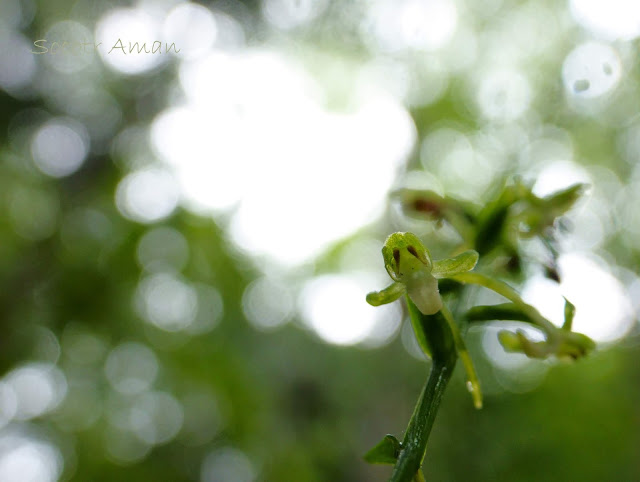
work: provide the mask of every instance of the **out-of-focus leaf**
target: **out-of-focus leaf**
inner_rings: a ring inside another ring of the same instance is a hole
[[[484,207],[478,217],[477,229],[474,242],[475,248],[481,255],[490,251],[501,244],[510,209],[515,202],[520,199],[520,189],[516,189],[512,186],[505,186],[498,198]]]
[[[556,217],[566,213],[585,192],[588,188],[588,184],[578,183],[565,189],[549,195],[543,198],[544,203],[546,208],[552,212]]]
[[[543,198],[540,198],[531,193],[527,196],[528,205],[518,216],[519,222],[523,224],[527,228],[519,234],[528,237],[545,234],[545,230],[554,225],[557,219],[567,213],[575,203],[584,193],[588,186],[585,184],[575,184],[565,189],[551,194]]]

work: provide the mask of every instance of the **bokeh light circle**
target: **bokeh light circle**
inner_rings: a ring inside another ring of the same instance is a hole
[[[89,151],[89,137],[83,125],[63,118],[57,118],[49,121],[40,127],[36,132],[32,140],[31,151],[36,165],[43,173],[56,178],[64,177],[74,173],[81,167]]]
[[[562,76],[565,89],[568,93],[579,98],[596,98],[613,90],[620,80],[622,75],[622,66],[618,53],[609,45],[593,42],[588,42],[580,45],[570,52],[565,59],[562,68]]]
[[[160,168],[146,168],[129,174],[119,183],[116,192],[116,204],[120,212],[129,219],[143,223],[152,223],[168,217],[175,209],[179,200],[179,192],[178,187],[173,177],[167,170]]]

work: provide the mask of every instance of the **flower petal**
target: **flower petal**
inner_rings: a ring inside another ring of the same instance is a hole
[[[442,259],[434,262],[432,273],[436,278],[446,278],[472,270],[474,268],[478,261],[479,256],[477,252],[473,250],[468,250],[453,258]]]
[[[367,303],[373,306],[378,306],[390,303],[398,299],[407,292],[404,283],[394,282],[389,286],[381,291],[375,292],[371,292],[367,294],[366,299]]]

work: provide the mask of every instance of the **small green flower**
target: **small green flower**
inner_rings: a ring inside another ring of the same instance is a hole
[[[438,289],[438,279],[451,277],[469,271],[474,268],[478,260],[478,252],[471,250],[467,251],[455,257],[433,262],[428,250],[416,235],[409,233],[397,232],[388,237],[382,249],[383,258],[386,270],[394,282],[389,286],[381,291],[369,293],[366,298],[368,303],[374,306],[391,303],[406,293],[424,315],[433,315],[442,309],[442,301]]]
[[[367,302],[374,306],[391,303],[406,294],[411,322],[419,345],[427,356],[432,357],[447,350],[450,342],[462,360],[468,375],[468,383],[476,408],[482,408],[482,396],[476,372],[459,330],[450,311],[443,303],[438,288],[438,279],[452,277],[473,270],[478,260],[478,252],[471,250],[454,257],[433,262],[428,250],[415,234],[399,232],[389,236],[382,249],[385,267],[393,283],[381,291],[369,293],[366,298]],[[434,326],[441,323],[448,327],[444,330],[433,330]]]

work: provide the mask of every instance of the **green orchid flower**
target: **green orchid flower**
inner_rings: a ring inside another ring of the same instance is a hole
[[[474,268],[478,260],[478,252],[471,250],[467,251],[453,258],[441,260],[433,262],[428,250],[416,235],[406,232],[397,232],[388,237],[382,249],[383,258],[386,270],[394,282],[389,286],[381,291],[369,293],[366,298],[368,303],[374,306],[390,303],[398,299],[406,293],[424,315],[433,315],[441,310],[443,305],[438,288],[438,279],[447,278],[470,271]]]
[[[366,298],[367,302],[375,307],[395,301],[406,294],[411,322],[419,345],[425,354],[430,357],[436,348],[433,340],[429,340],[423,323],[438,322],[430,317],[437,315],[444,319],[449,327],[455,348],[463,363],[468,375],[468,386],[474,400],[474,405],[480,409],[482,405],[482,398],[476,372],[457,325],[448,309],[443,302],[438,289],[438,279],[454,277],[472,270],[478,262],[478,252],[469,250],[453,258],[433,261],[428,250],[415,234],[404,232],[400,232],[389,235],[382,250],[385,267],[393,283],[381,291],[369,293]]]

